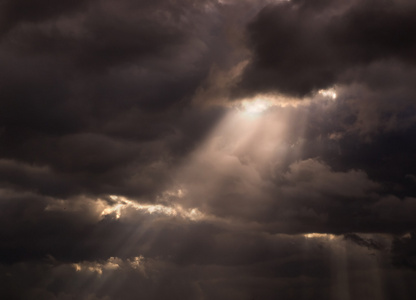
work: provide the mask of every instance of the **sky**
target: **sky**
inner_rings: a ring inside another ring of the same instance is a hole
[[[296,299],[361,300],[416,299],[416,3],[411,0],[138,0],[0,0],[0,299],[85,300],[176,299],[187,300],[241,300]]]

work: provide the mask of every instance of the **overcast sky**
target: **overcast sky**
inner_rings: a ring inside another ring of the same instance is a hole
[[[361,300],[416,299],[416,2],[412,0],[165,0],[0,0],[0,299],[85,300],[175,299],[186,300],[231,300],[306,299]]]

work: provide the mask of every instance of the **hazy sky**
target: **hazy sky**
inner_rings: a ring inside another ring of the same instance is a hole
[[[310,299],[357,300],[416,299],[416,3],[412,0],[65,0],[0,0],[0,299],[85,300],[128,300],[133,299],[227,300]]]

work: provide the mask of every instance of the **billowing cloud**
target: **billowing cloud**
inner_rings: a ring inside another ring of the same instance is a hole
[[[265,7],[248,27],[249,44],[253,49],[253,59],[243,76],[242,87],[254,91],[277,91],[284,93],[303,96],[317,90],[327,88],[335,84],[356,81],[375,84],[378,80],[372,76],[361,76],[359,75],[374,64],[392,61],[399,64],[414,64],[415,36],[415,25],[413,15],[416,8],[412,1],[354,1],[346,3],[342,1],[301,1],[285,1]],[[392,74],[384,74],[385,81]]]
[[[0,1],[0,283],[0,299],[62,299],[109,300],[118,299],[410,299],[415,297],[416,166],[415,161],[415,56],[416,6],[411,1],[265,0],[188,0],[120,1],[102,0],[80,1]]]

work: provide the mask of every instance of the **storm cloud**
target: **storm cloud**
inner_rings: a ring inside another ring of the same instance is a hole
[[[0,299],[83,299],[87,300],[142,299],[411,299],[416,296],[415,255],[416,209],[416,91],[414,84],[416,77],[416,6],[412,1],[264,0],[178,0],[13,1],[3,0],[0,9]]]
[[[373,76],[365,77],[359,75],[374,64],[391,61],[395,63],[410,66],[415,64],[414,55],[416,40],[414,15],[416,8],[412,1],[354,1],[346,3],[345,1],[300,1],[286,1],[278,5],[271,5],[264,8],[248,26],[249,45],[253,48],[253,60],[244,74],[242,87],[251,89],[255,92],[274,91],[299,96],[304,96],[320,89],[326,89],[335,84],[357,82],[375,85]],[[384,81],[390,78],[389,74],[384,74]]]

